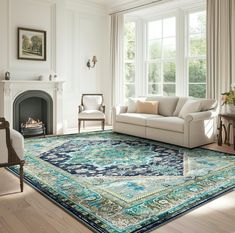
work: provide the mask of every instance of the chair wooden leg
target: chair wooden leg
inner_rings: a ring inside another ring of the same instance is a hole
[[[105,124],[105,120],[102,120],[102,130],[104,131]]]
[[[80,133],[81,124],[81,120],[78,120],[78,133]]]
[[[24,163],[21,163],[20,166],[20,187],[22,193],[23,191],[23,167]]]

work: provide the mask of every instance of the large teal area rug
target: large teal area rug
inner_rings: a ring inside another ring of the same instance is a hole
[[[96,232],[124,233],[139,232],[146,232],[207,201],[235,187],[235,156],[198,148],[194,149],[188,149],[134,137],[110,132],[98,132],[82,134],[29,139],[25,141],[25,179],[34,187],[84,223]],[[17,173],[19,169],[13,166],[12,170]]]

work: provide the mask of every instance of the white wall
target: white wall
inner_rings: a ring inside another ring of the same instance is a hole
[[[59,79],[65,80],[64,89],[64,129],[77,127],[77,108],[79,104],[82,93],[104,93],[108,87],[103,88],[108,79],[108,45],[109,41],[108,16],[104,6],[84,0],[0,0],[0,29],[1,33],[0,40],[0,77],[4,80],[4,72],[10,71],[12,78],[18,80],[37,79],[39,75],[44,75],[49,76],[50,73],[57,73]],[[47,61],[30,61],[17,59],[17,27],[24,27],[45,30],[47,31]],[[94,55],[97,56],[98,62],[96,68],[89,70],[86,66],[86,61]],[[109,96],[105,96],[106,100],[108,101]]]

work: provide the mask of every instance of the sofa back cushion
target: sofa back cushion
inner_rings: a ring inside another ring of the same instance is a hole
[[[171,97],[165,96],[167,97],[161,96],[148,96],[146,99],[146,101],[159,101],[158,113],[159,115],[168,116],[173,116],[173,114],[175,110],[179,97]]]
[[[217,100],[213,99],[202,99],[201,102],[201,111],[207,111],[211,109],[213,109],[217,107]]]
[[[153,114],[158,114],[158,110],[159,102],[157,101],[144,101],[138,100],[137,103],[137,113]]]

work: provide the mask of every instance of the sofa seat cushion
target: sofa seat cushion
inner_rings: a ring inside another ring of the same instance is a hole
[[[96,110],[84,110],[86,111],[81,111],[83,112],[79,113],[78,118],[81,119],[103,119],[105,118],[105,114],[103,112]]]
[[[146,126],[146,120],[150,118],[163,118],[163,116],[159,115],[151,114],[135,113],[123,113],[116,116],[116,120],[117,122],[121,122],[129,124],[139,125],[142,126]]]
[[[148,127],[161,129],[178,132],[183,133],[184,131],[184,120],[178,117],[165,117],[163,118],[151,118],[147,119],[147,125]]]

